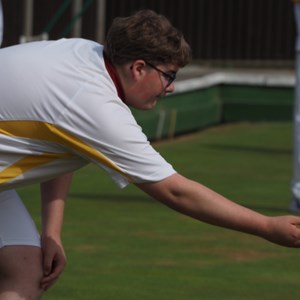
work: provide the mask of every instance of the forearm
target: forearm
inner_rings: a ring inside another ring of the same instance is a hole
[[[41,183],[41,188],[42,210],[42,224],[43,234],[60,236],[61,230],[62,229],[64,210],[65,202],[71,181],[72,177],[71,173],[43,183]]]
[[[300,247],[300,218],[295,216],[290,216],[268,217],[233,202],[204,186],[188,179],[178,174],[175,174],[160,182],[155,183],[137,184],[137,186],[150,195],[168,206],[180,212],[202,221],[215,225],[259,236],[279,245],[290,247]]]
[[[66,259],[62,243],[61,242],[61,233],[63,222],[64,210],[65,202],[71,181],[72,175],[68,174],[57,178],[41,183],[42,214],[42,239],[43,265],[43,269],[44,275],[41,281],[40,285],[42,289],[46,290],[55,282],[62,272],[66,263]]]
[[[238,204],[230,200],[210,189],[196,182],[190,181],[187,185],[181,189],[181,193],[176,195],[172,200],[170,204],[174,206],[175,209],[192,217],[210,224],[243,232],[257,235],[265,237],[267,235],[269,218],[259,213]]]
[[[172,182],[168,183],[168,179],[163,183],[157,183],[157,185],[163,185],[163,187],[158,187],[155,189],[150,189],[150,193],[146,190],[150,195],[173,209],[199,220],[210,224],[232,229],[256,235],[265,236],[267,229],[268,219],[267,217],[231,201],[206,187],[196,182],[187,179],[179,175],[176,175],[176,179],[172,178]],[[139,186],[143,189],[143,185]]]

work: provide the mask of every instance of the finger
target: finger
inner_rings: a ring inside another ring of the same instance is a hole
[[[294,219],[291,223],[295,228],[297,231],[300,230],[300,219],[298,218],[299,219]]]
[[[41,281],[41,288],[44,290],[46,290],[53,285],[58,278],[60,274],[52,273],[48,275],[43,277],[43,279]]]
[[[65,266],[65,261],[57,261],[54,263],[54,267],[52,271],[51,276],[55,278],[58,278],[63,271],[63,270]]]
[[[42,288],[45,292],[47,290],[55,283],[56,279],[54,279],[49,276],[44,278],[43,278],[40,284],[41,290]]]
[[[62,273],[65,266],[65,261],[54,261],[53,263],[52,270],[50,273],[46,274],[45,275],[41,281],[41,286],[44,290],[47,289],[54,284],[54,283]]]

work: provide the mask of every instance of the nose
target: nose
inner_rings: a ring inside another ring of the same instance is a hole
[[[167,93],[173,93],[175,89],[175,86],[173,81],[168,87],[167,86],[165,90],[166,92]]]

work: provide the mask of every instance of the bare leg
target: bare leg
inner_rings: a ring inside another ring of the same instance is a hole
[[[43,275],[42,268],[42,255],[40,247],[30,246],[6,246],[0,249],[0,300],[37,300],[41,298],[42,291],[40,287],[40,282]]]

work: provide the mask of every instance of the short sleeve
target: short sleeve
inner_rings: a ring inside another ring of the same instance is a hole
[[[65,111],[63,111],[57,120],[57,127],[67,135],[69,140],[69,145],[77,154],[94,163],[108,172],[112,178],[120,187],[124,187],[129,183],[155,182],[160,181],[175,173],[173,167],[152,147],[134,118],[130,110],[116,95],[114,88],[105,76],[102,78],[98,78],[93,82],[87,83],[85,87],[74,97]]]

